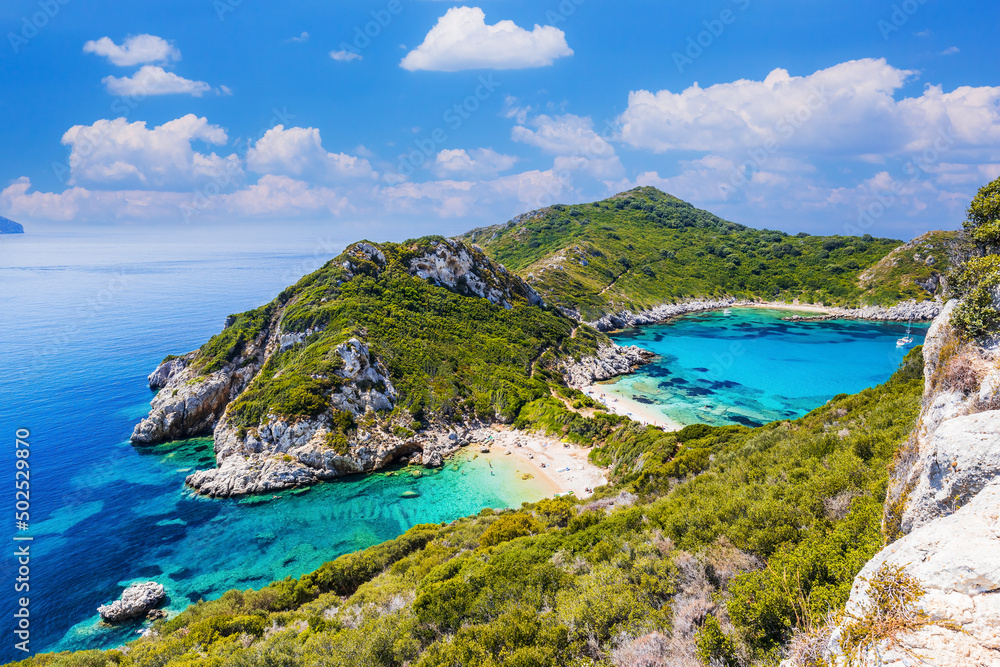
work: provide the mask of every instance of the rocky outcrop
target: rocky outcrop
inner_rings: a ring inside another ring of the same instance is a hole
[[[452,240],[431,243],[434,249],[409,261],[410,272],[416,276],[466,295],[478,296],[509,309],[516,299],[527,301],[530,305],[544,305],[541,297],[522,279],[508,272],[506,268],[493,262],[481,251]]]
[[[625,347],[612,344],[607,344],[598,348],[598,355],[584,358],[574,363],[564,366],[563,373],[569,386],[578,389],[596,382],[606,380],[632,372],[636,367],[648,363],[656,355],[636,346]]]
[[[784,319],[792,321],[817,321],[843,319],[904,322],[909,321],[929,321],[934,319],[943,311],[943,302],[939,300],[917,302],[913,300],[896,304],[890,307],[876,306],[866,306],[859,308],[832,308],[828,314],[813,316],[791,316]]]
[[[1000,410],[961,416],[945,420],[928,439],[925,451],[908,483],[911,487],[901,518],[901,532],[908,533],[940,517],[947,516],[965,505],[989,484],[1000,477]]]
[[[858,615],[868,600],[868,582],[884,563],[900,566],[921,583],[927,593],[916,605],[927,613],[930,620],[940,622],[899,637],[900,648],[881,648],[878,655],[859,656],[869,664],[890,667],[912,667],[927,665],[938,667],[995,667],[1000,664],[1000,480],[995,480],[976,495],[970,503],[951,515],[926,524],[883,550],[866,565],[855,581],[847,608],[848,614]],[[838,628],[829,639],[828,652],[838,665],[846,663],[840,645],[841,634]]]
[[[923,407],[917,424],[897,461],[889,486],[885,521],[891,533],[905,534],[936,518],[949,514],[969,500],[994,477],[1000,474],[1000,413],[981,411],[981,386],[989,389],[990,377],[985,369],[981,371],[987,381],[976,377],[977,370],[969,367],[959,379],[951,377],[950,370],[957,360],[981,360],[993,356],[992,352],[971,343],[962,344],[949,323],[957,302],[949,301],[929,329],[924,346],[924,389]],[[992,364],[983,363],[986,370]]]
[[[847,607],[848,614],[858,615],[868,602],[868,582],[883,564],[900,566],[927,591],[917,604],[930,621],[926,626],[897,637],[898,646],[879,645],[878,655],[854,656],[881,665],[899,667],[921,665],[982,667],[1000,665],[1000,411],[983,408],[993,403],[1000,377],[996,370],[997,350],[960,339],[949,323],[956,303],[949,301],[931,326],[924,347],[925,392],[922,411],[914,430],[899,456],[892,474],[885,509],[884,530],[893,541],[870,561],[856,578]],[[849,662],[840,649],[841,626],[834,629],[825,651],[838,667]]]
[[[648,310],[637,313],[626,311],[606,315],[596,321],[586,323],[598,330],[604,332],[651,324],[661,323],[671,318],[686,314],[730,307],[736,304],[736,300],[731,298],[716,300],[700,300],[684,302],[677,304],[664,304]]]
[[[329,397],[329,410],[314,418],[289,419],[275,414],[268,415],[264,423],[253,428],[240,427],[227,413],[214,428],[217,468],[194,473],[187,478],[187,484],[204,495],[223,497],[266,492],[309,484],[350,474],[376,470],[417,449],[415,443],[377,430],[360,428],[344,449],[338,451],[329,445],[329,438],[334,431],[333,418],[337,412],[346,412],[356,419],[371,413],[392,411],[398,397],[386,368],[358,338],[352,338],[334,349],[343,364],[335,374],[340,381]]]
[[[98,612],[103,621],[110,623],[116,623],[131,619],[145,616],[162,603],[166,596],[164,586],[153,581],[135,583],[126,588],[119,599],[108,605],[103,605],[98,608]]]
[[[132,442],[138,444],[152,444],[211,433],[228,404],[248,383],[256,369],[224,370],[200,379],[190,367],[170,376],[152,402],[149,415],[136,426],[131,437]],[[160,373],[159,368],[153,375]]]

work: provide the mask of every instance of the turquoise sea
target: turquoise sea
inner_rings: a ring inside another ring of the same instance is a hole
[[[841,320],[806,322],[784,321],[796,311],[733,307],[729,313],[715,311],[680,317],[667,323],[620,332],[611,336],[621,345],[636,345],[657,353],[657,359],[634,374],[609,383],[602,388],[623,399],[641,404],[643,409],[681,424],[705,423],[713,425],[740,424],[755,426],[782,419],[801,417],[839,393],[855,393],[888,380],[912,346],[922,344],[928,324],[912,325],[913,344],[901,349],[895,342],[905,334],[908,324]]]
[[[521,480],[511,459],[464,456],[437,472],[414,477],[408,471],[350,479],[271,499],[211,500],[194,496],[182,484],[189,471],[214,463],[209,439],[135,449],[127,439],[152,398],[145,378],[165,355],[188,352],[219,331],[227,315],[258,306],[338,252],[336,240],[276,237],[241,245],[230,236],[146,234],[127,232],[0,236],[0,435],[4,440],[0,475],[8,474],[11,491],[2,499],[9,549],[0,562],[0,614],[11,620],[17,597],[12,591],[17,572],[13,536],[30,536],[31,652],[115,646],[135,637],[140,622],[111,629],[99,626],[95,608],[113,599],[133,580],[155,579],[167,586],[171,611],[235,587],[260,587],[275,579],[300,575],[337,556],[396,536],[416,523],[449,521],[490,507],[515,506],[544,496],[539,482]],[[782,322],[777,312],[737,310],[732,316],[710,313],[618,335],[619,341],[645,346],[661,354],[659,362],[618,383],[618,390],[661,406],[665,413],[683,422],[756,423],[803,414],[836,393],[856,391],[887,379],[902,357],[893,344],[903,326],[845,322],[795,324]],[[29,531],[18,531],[14,524],[15,433],[29,429],[31,486]],[[0,662],[23,658],[7,640],[0,643]],[[400,498],[411,489],[420,497]]]
[[[98,626],[97,607],[114,599],[133,580],[156,579],[169,589],[168,609],[177,610],[200,598],[214,598],[230,588],[261,587],[273,580],[306,573],[338,555],[390,539],[417,523],[450,521],[488,507],[506,507],[540,499],[545,492],[537,481],[522,481],[510,459],[465,456],[436,472],[414,477],[408,472],[355,478],[255,502],[205,499],[190,494],[182,484],[188,472],[214,463],[209,439],[137,449],[127,441],[134,425],[147,409],[151,394],[144,378],[166,354],[189,352],[220,330],[227,314],[259,306],[337,253],[328,239],[289,239],[266,249],[236,246],[231,239],[187,234],[182,238],[130,234],[31,234],[0,237],[0,432],[4,443],[0,475],[8,475],[9,493],[2,499],[9,553],[0,560],[0,614],[11,620],[17,596],[30,597],[31,651],[110,647],[136,637],[140,622],[113,629]],[[17,429],[30,430],[30,530],[17,532],[14,523],[15,437]],[[30,592],[15,595],[14,535],[30,536]],[[11,621],[6,620],[0,647],[0,663],[24,657],[13,649]],[[412,489],[419,498],[399,497]]]

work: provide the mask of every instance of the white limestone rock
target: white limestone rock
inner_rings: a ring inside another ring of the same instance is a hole
[[[103,621],[110,623],[115,623],[144,616],[150,611],[162,603],[166,596],[164,586],[153,581],[134,583],[125,589],[119,599],[107,605],[103,605],[98,608],[98,612]]]
[[[569,386],[578,389],[592,384],[596,382],[606,380],[632,372],[636,367],[648,363],[654,354],[636,346],[625,347],[614,344],[608,344],[599,347],[597,356],[588,357],[564,366],[563,373]]]
[[[927,665],[942,667],[995,667],[1000,664],[1000,478],[987,486],[969,503],[953,514],[928,523],[879,552],[864,568],[855,580],[847,608],[848,613],[858,614],[867,600],[867,581],[885,563],[901,566],[924,586],[926,594],[918,604],[934,621],[952,621],[960,626],[961,632],[933,625],[902,637],[903,651],[882,652],[882,663],[868,662],[896,667]],[[833,633],[827,649],[840,666],[845,662],[839,644],[840,630]]]
[[[408,265],[413,275],[437,285],[445,286],[452,290],[477,296],[509,309],[517,298],[522,299],[533,305],[543,305],[543,300],[528,284],[501,265],[496,264],[480,251],[452,240],[436,243],[434,250],[411,260]]]
[[[921,459],[918,476],[902,516],[901,528],[904,533],[908,533],[939,517],[946,516],[967,503],[990,482],[1000,477],[1000,410],[957,417],[943,422],[932,434],[926,453]]]

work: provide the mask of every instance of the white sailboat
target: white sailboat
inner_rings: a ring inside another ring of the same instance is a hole
[[[911,335],[912,323],[912,315],[908,323],[907,331],[905,336],[897,340],[896,345],[898,347],[904,347],[913,343],[913,339]]]

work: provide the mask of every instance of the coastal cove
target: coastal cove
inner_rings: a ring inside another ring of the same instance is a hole
[[[512,507],[558,493],[553,481],[533,472],[517,455],[465,453],[439,471],[350,478],[279,498],[214,500],[196,496],[183,486],[186,474],[213,464],[210,440],[198,439],[150,447],[135,447],[127,441],[133,427],[150,406],[146,376],[167,353],[191,350],[220,328],[228,313],[264,304],[288,284],[327,261],[332,250],[317,248],[314,239],[291,240],[274,250],[181,240],[175,243],[106,235],[37,234],[4,236],[0,243],[0,304],[11,343],[0,387],[0,420],[5,433],[29,429],[32,443],[31,572],[32,652],[112,647],[135,638],[139,623],[98,629],[97,606],[111,602],[132,581],[156,579],[167,587],[167,610],[178,611],[200,598],[212,599],[230,588],[258,588],[286,576],[298,576],[339,555],[391,539],[416,523],[449,521],[491,507]],[[15,576],[9,558],[1,565],[8,581]],[[4,646],[3,661],[20,658],[8,644]],[[14,469],[13,451],[6,452],[5,465]],[[400,498],[405,491],[416,491],[418,498]],[[13,496],[7,499],[9,517],[14,513]]]
[[[492,507],[513,507],[570,489],[594,487],[602,481],[564,457],[585,452],[531,437],[536,462],[548,461],[545,473],[534,469],[509,432],[497,431],[497,449],[486,457],[473,445],[438,471],[408,468],[250,498],[208,499],[183,486],[188,473],[215,465],[211,440],[193,439],[153,446],[132,446],[127,436],[150,405],[146,376],[166,354],[190,351],[218,331],[227,314],[265,303],[317,261],[315,254],[238,251],[191,253],[190,248],[157,248],[157,252],[139,256],[112,240],[102,240],[83,254],[63,239],[31,238],[0,246],[15,257],[4,263],[4,280],[12,289],[0,301],[14,324],[13,382],[0,383],[4,405],[18,406],[17,419],[4,415],[5,428],[30,428],[34,442],[32,470],[47,483],[33,499],[34,610],[38,618],[33,639],[37,651],[113,647],[134,638],[141,622],[110,629],[97,625],[96,606],[109,602],[133,581],[155,580],[167,587],[167,610],[178,611],[194,600],[216,598],[230,588],[259,588],[276,579],[300,575],[337,556],[394,538],[414,524],[447,522]],[[765,339],[774,331],[834,330],[843,323],[785,323],[775,316],[734,329],[731,334]],[[655,349],[656,325],[627,333],[621,342]],[[675,320],[712,333],[722,312],[710,312]],[[886,357],[863,387],[882,381],[903,356],[893,361]],[[707,334],[713,353],[741,339]],[[722,383],[731,369],[739,372],[744,355],[733,355],[741,361],[719,371]],[[905,327],[897,323],[879,335]],[[32,292],[32,302],[17,296]]]
[[[611,334],[617,344],[638,346],[659,355],[651,363],[636,369],[635,373],[584,389],[607,404],[614,411],[673,431],[690,424],[757,426],[774,421],[802,417],[837,394],[857,392],[885,381],[898,367],[907,351],[914,345],[920,345],[929,325],[914,322],[912,346],[896,347],[896,340],[906,333],[907,323],[857,320],[788,321],[788,317],[816,315],[816,311],[789,309],[736,307],[680,316],[663,323],[634,328]]]

